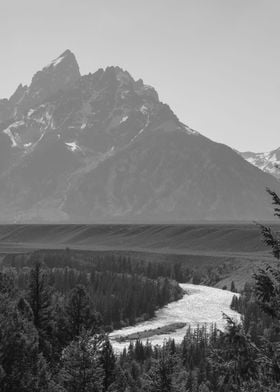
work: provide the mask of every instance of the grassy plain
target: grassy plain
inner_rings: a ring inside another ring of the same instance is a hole
[[[143,224],[133,225],[129,224],[113,225],[84,225],[72,224],[50,225],[30,224],[0,225],[0,251],[2,255],[9,253],[27,253],[39,249],[63,249],[68,248],[98,254],[103,253],[129,255],[136,259],[152,260],[171,262],[182,261],[190,266],[203,267],[210,265],[222,265],[226,263],[232,266],[229,270],[217,284],[217,287],[230,286],[231,281],[234,280],[238,288],[242,288],[245,282],[249,280],[256,268],[263,265],[267,262],[273,262],[269,251],[262,241],[259,227],[252,223],[201,223],[197,224],[163,224],[147,225]],[[274,226],[275,231],[279,230],[280,226]]]

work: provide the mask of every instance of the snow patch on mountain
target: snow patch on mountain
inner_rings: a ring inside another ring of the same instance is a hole
[[[11,131],[10,127],[9,127],[2,132],[6,134],[9,136],[9,137],[12,143],[12,147],[16,147],[17,145],[16,139],[15,138],[12,132]]]
[[[73,152],[79,150],[81,151],[81,149],[78,145],[76,141],[72,141],[74,142],[65,142],[65,143],[69,150],[71,150]]]
[[[30,109],[28,112],[27,117],[31,117],[35,111],[34,109]]]
[[[125,116],[120,120],[120,124],[127,121],[128,117],[129,116]]]
[[[24,121],[17,121],[13,123],[9,126],[9,127],[2,131],[7,135],[8,135],[12,143],[12,147],[14,147],[18,146],[19,143],[18,138],[18,134],[14,131],[24,125]]]
[[[272,175],[279,179],[280,179],[280,148],[277,149],[272,151],[259,153],[249,152],[241,152],[240,155],[246,160],[253,165],[259,168],[259,169]]]
[[[187,132],[188,134],[197,135],[200,133],[196,131],[187,126],[188,125],[182,124],[184,128]]]
[[[72,53],[69,51],[65,51],[65,52],[55,59],[44,68],[52,67],[51,66],[55,67],[65,59],[69,53]]]
[[[140,110],[143,114],[147,114],[148,113],[148,109],[146,105],[142,105],[140,109]]]
[[[54,66],[57,66],[63,59],[63,57],[60,57],[58,58],[52,62],[53,67]]]

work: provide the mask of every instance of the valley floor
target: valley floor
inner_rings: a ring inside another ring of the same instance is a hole
[[[157,261],[171,263],[183,263],[192,269],[196,268],[205,269],[209,267],[223,270],[214,285],[220,288],[229,287],[234,280],[236,289],[242,289],[257,268],[267,262],[273,262],[271,256],[261,239],[259,227],[252,223],[210,223],[182,224],[115,224],[83,225],[79,224],[43,225],[26,224],[0,225],[0,256],[9,253],[27,253],[39,249],[64,249],[69,248],[91,253],[93,255],[109,255],[128,256],[135,260],[144,260],[150,262]]]

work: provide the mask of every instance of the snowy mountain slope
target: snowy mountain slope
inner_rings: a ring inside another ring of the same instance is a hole
[[[274,176],[279,179],[280,179],[280,146],[278,149],[268,152],[263,153],[245,152],[241,152],[240,155],[250,163],[262,170]]]
[[[273,217],[269,199],[264,191],[267,186],[280,192],[280,184],[271,176],[258,170],[246,162],[229,147],[215,143],[180,122],[168,105],[161,102],[154,88],[144,84],[142,80],[135,81],[130,74],[119,67],[109,67],[81,77],[78,64],[73,53],[68,50],[35,74],[29,87],[20,85],[12,97],[0,101],[0,220],[5,221],[54,221],[83,222],[119,220],[143,221],[201,219],[260,219]]]

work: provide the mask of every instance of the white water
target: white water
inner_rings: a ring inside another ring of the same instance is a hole
[[[228,291],[201,285],[185,284],[180,284],[183,290],[187,292],[182,299],[171,303],[157,311],[154,318],[136,325],[113,331],[109,336],[115,352],[120,352],[129,345],[130,341],[128,340],[121,342],[115,340],[119,337],[124,337],[130,334],[165,326],[171,324],[179,322],[186,323],[186,326],[168,334],[155,335],[147,339],[154,345],[158,344],[160,345],[167,339],[172,338],[177,342],[181,342],[189,326],[192,328],[202,325],[210,326],[214,322],[219,330],[223,330],[226,325],[226,321],[223,317],[223,313],[238,321],[240,320],[240,315],[231,309],[230,306],[234,293]],[[147,338],[141,340],[146,342]]]

